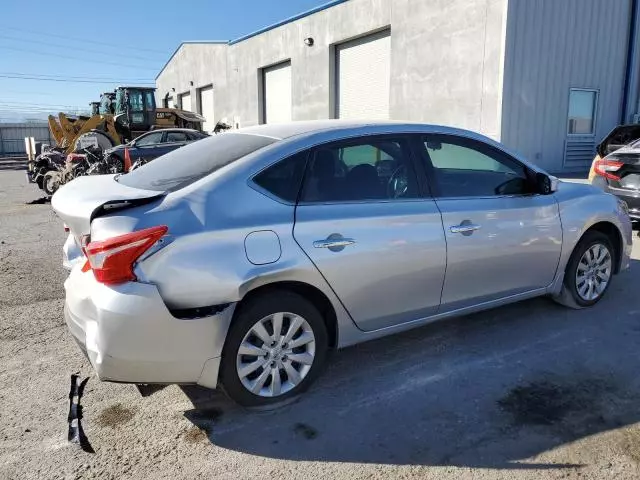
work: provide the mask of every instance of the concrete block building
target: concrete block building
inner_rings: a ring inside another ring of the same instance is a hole
[[[640,80],[639,0],[337,0],[232,41],[184,42],[177,49],[156,78],[158,105],[177,106],[204,114],[207,120],[205,127],[209,131],[221,118],[237,127],[282,121],[333,118],[393,119],[442,124],[474,130],[500,141],[553,173],[580,171],[588,167],[597,143],[617,124],[637,121]]]

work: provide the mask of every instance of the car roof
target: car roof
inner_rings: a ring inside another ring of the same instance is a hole
[[[406,122],[386,121],[373,121],[331,120],[313,120],[309,121],[295,121],[284,123],[258,125],[239,129],[236,132],[270,137],[276,139],[285,139],[291,137],[308,133],[313,133],[330,130],[341,129],[349,129],[377,125],[399,125],[406,124]]]
[[[159,129],[152,130],[148,132],[146,132],[139,136],[144,136],[150,134],[150,133],[165,132],[179,132],[200,133],[204,133],[198,131],[194,129],[182,128],[157,128]]]
[[[332,132],[331,137],[339,138],[334,133],[343,133],[347,136],[365,134],[393,134],[398,133],[441,134],[465,137],[490,145],[512,156],[533,170],[544,172],[540,167],[532,163],[513,150],[491,138],[473,131],[453,127],[417,122],[380,120],[333,120],[294,121],[286,123],[259,125],[229,131],[230,134],[243,134],[263,136],[287,143],[301,139],[308,139],[312,137],[322,136],[324,132]]]
[[[342,120],[334,119],[329,120],[295,121],[286,123],[258,125],[239,129],[231,132],[264,136],[282,140],[301,135],[319,133],[325,131],[367,129],[379,131],[400,132],[404,130],[416,132],[433,133],[441,133],[476,137],[482,140],[489,140],[484,136],[471,131],[450,127],[417,122],[382,120]]]

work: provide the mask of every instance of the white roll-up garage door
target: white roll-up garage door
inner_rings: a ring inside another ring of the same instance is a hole
[[[291,72],[291,62],[285,62],[274,66],[263,69],[264,99],[264,123],[278,123],[291,121],[292,117],[292,95]]]
[[[205,117],[205,121],[203,125],[203,129],[207,132],[211,132],[215,128],[214,103],[214,99],[213,86],[203,87],[205,88],[200,89],[200,101],[201,109],[200,113]]]
[[[389,119],[390,78],[390,31],[385,31],[341,44],[336,47],[336,117],[343,119]]]
[[[182,110],[188,111],[192,111],[191,106],[191,100],[189,92],[184,94],[180,95],[181,100]]]

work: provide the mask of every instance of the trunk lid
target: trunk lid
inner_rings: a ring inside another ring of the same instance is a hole
[[[624,147],[605,157],[606,160],[621,162],[623,165],[615,172],[615,176],[619,177],[619,180],[607,179],[608,184],[615,188],[637,191],[640,191],[640,148],[628,147]]]
[[[56,214],[62,219],[76,239],[89,234],[92,219],[104,213],[139,205],[163,196],[164,192],[154,191],[130,187],[115,181],[115,175],[80,176],[59,189],[53,196],[51,200],[52,207]]]
[[[603,140],[597,147],[597,153],[602,158],[622,148],[635,140],[640,139],[640,124],[632,124],[630,125],[620,125],[614,128]]]

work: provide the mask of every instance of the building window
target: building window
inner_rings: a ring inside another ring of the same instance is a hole
[[[595,122],[598,98],[598,90],[574,89],[570,89],[568,123],[568,135],[595,135]]]

